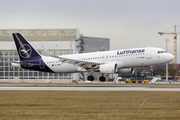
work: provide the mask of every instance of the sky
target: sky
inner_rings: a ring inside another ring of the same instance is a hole
[[[168,46],[168,52],[174,55],[174,35],[164,35],[160,36],[157,32],[174,32],[174,25],[177,25],[177,32],[180,31],[180,0],[0,0],[0,29],[59,29],[78,28],[81,34],[85,36],[100,37],[106,38],[110,38],[110,50],[142,47],[158,47],[166,49],[166,39],[169,39]],[[180,35],[178,35],[178,63],[180,63]]]

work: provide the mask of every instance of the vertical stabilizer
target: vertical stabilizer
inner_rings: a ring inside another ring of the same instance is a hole
[[[38,52],[38,51],[35,50],[23,36],[19,33],[13,33],[13,37],[16,45],[17,51],[19,55],[21,61],[24,60],[31,58],[36,58],[34,57],[38,58],[41,58],[41,56]]]

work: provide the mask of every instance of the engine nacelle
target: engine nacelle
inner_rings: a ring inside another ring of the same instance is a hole
[[[118,74],[134,74],[134,69],[132,68],[125,68],[121,69],[118,69]]]
[[[106,64],[100,65],[99,69],[101,73],[115,73],[115,71],[117,68],[117,64],[115,63],[110,63]]]
[[[124,65],[124,63],[122,62],[114,62],[112,63],[108,63],[101,65],[100,64],[99,71],[102,73],[106,73],[104,74],[108,73],[109,74],[114,73],[118,73],[118,69],[123,67]]]

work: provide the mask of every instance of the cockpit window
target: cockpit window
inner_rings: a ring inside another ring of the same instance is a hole
[[[164,53],[168,53],[165,51],[159,51],[157,53],[159,54]]]

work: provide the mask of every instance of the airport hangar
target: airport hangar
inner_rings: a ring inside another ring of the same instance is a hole
[[[100,51],[105,51],[110,49],[110,38],[90,37],[84,36],[80,34],[79,29],[14,29],[12,30],[0,30],[0,82],[21,82],[19,81],[28,82],[68,82],[72,80],[87,80],[87,77],[88,73],[82,73],[84,74],[76,73],[62,73],[49,73],[36,71],[26,70],[18,68],[12,67],[11,66],[7,61],[18,61],[19,57],[16,48],[13,38],[12,33],[21,33],[30,43],[36,49],[44,56],[47,49],[51,54],[55,55],[76,54],[91,52]],[[95,80],[98,80],[99,76],[101,76],[101,74],[97,73],[93,73]]]

